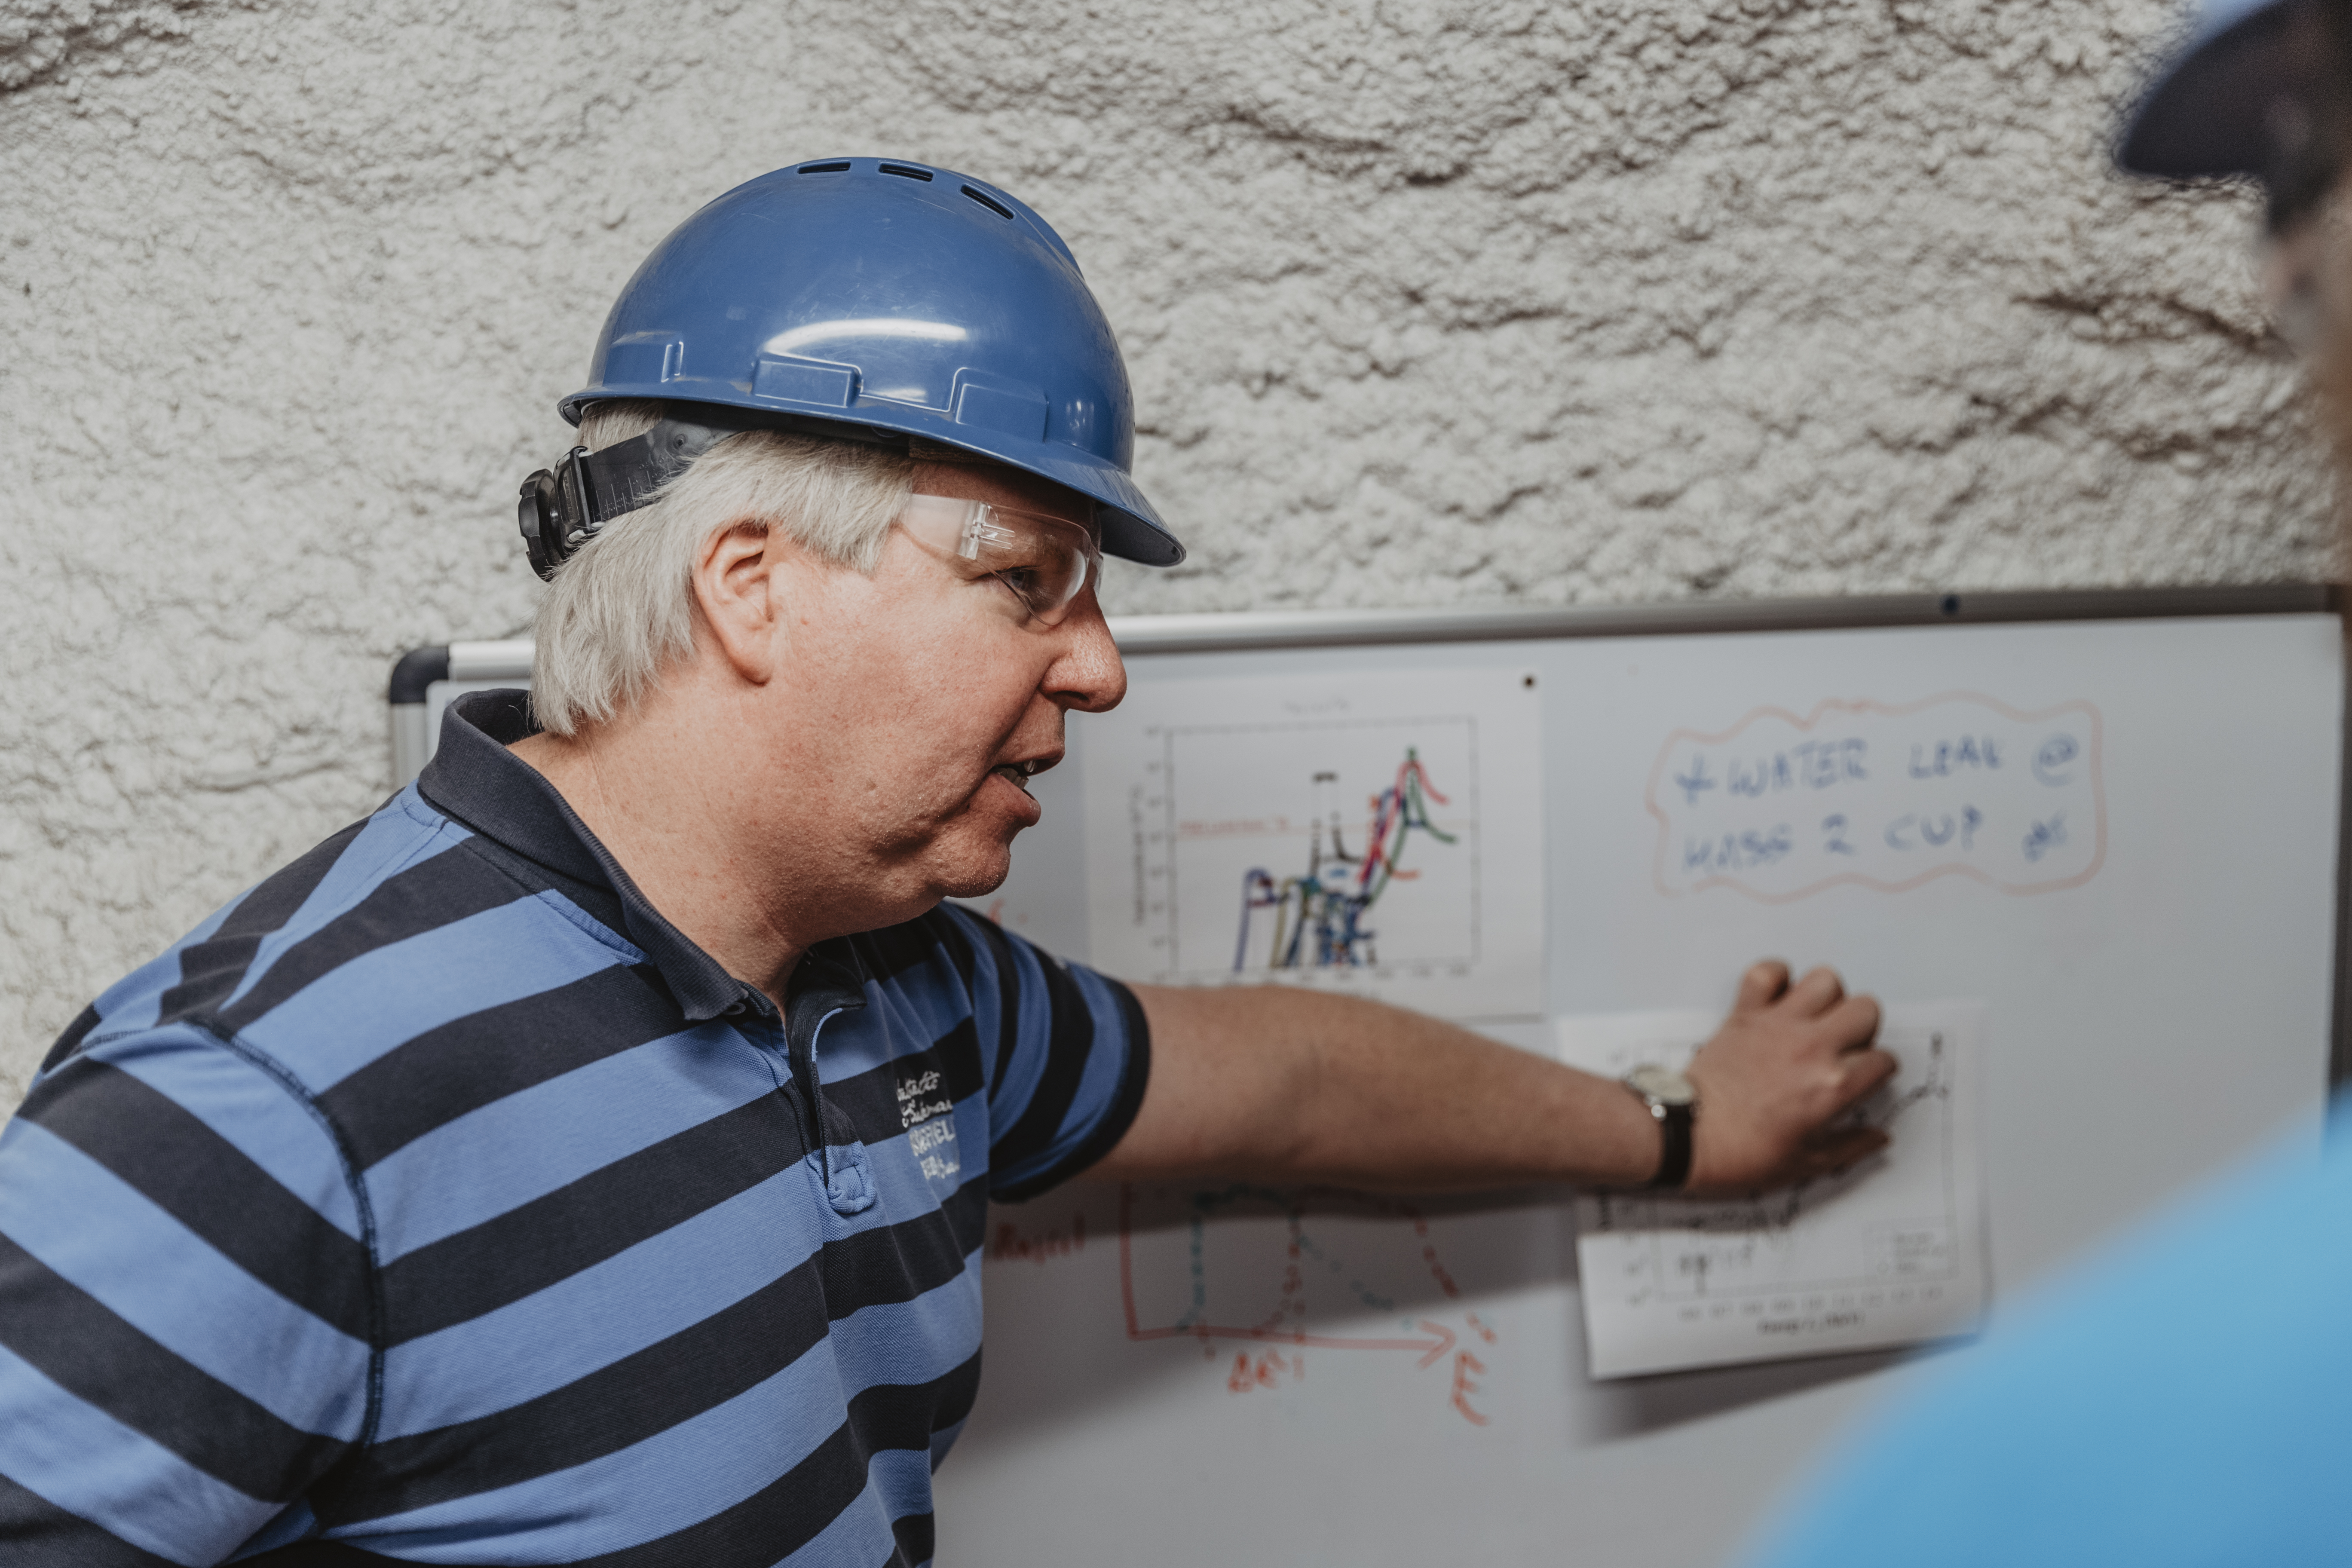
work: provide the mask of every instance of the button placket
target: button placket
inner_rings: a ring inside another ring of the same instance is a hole
[[[791,1109],[793,1128],[802,1140],[803,1155],[822,1151],[821,1113],[812,1110],[808,1093],[802,1080],[782,1016],[763,997],[748,994],[720,1010],[719,1017],[761,1058],[776,1084],[776,1091]]]
[[[843,1145],[837,1163],[826,1126],[827,1121],[816,1054],[824,1028],[848,1008],[835,1007],[820,1017],[811,1031],[807,1049],[807,1079],[812,1120],[816,1129],[814,1150],[829,1203],[837,1214],[846,1216],[862,1213],[875,1203],[877,1194],[862,1141],[854,1136]]]

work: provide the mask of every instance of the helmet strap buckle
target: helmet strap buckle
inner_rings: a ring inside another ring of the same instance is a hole
[[[532,567],[543,580],[551,580],[557,568],[597,532],[602,521],[593,504],[593,490],[585,460],[591,456],[584,447],[574,446],[553,469],[534,470],[521,484],[518,505],[518,521]]]

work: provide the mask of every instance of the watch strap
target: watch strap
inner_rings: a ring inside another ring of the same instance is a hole
[[[1650,1099],[1647,1106],[1661,1130],[1661,1158],[1656,1173],[1647,1184],[1647,1189],[1678,1191],[1687,1184],[1693,1158],[1694,1105],[1670,1105]]]

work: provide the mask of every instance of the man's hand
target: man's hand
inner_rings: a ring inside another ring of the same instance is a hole
[[[1686,1072],[1699,1094],[1688,1192],[1702,1195],[1730,1195],[1786,1184],[1841,1170],[1885,1146],[1889,1139],[1881,1130],[1842,1123],[1843,1114],[1892,1076],[1898,1066],[1893,1055],[1870,1047],[1879,1021],[1879,1005],[1868,996],[1847,996],[1835,972],[1818,967],[1792,984],[1787,965],[1768,960],[1746,971],[1734,1010],[1721,1029],[1696,1056]]]

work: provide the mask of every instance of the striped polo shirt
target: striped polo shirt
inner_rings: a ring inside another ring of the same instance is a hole
[[[526,698],[502,690],[461,701],[418,784],[249,891],[108,993],[59,1039],[0,1142],[0,1559],[15,1568],[218,1563],[652,1565],[919,1564],[932,1557],[931,1472],[971,1406],[980,1363],[984,1202],[1036,1194],[1098,1160],[1131,1122],[1149,1071],[1142,1015],[1127,989],[949,907],[894,928],[818,944],[795,969],[782,1015],[657,913],[549,784],[505,748],[529,729]]]

